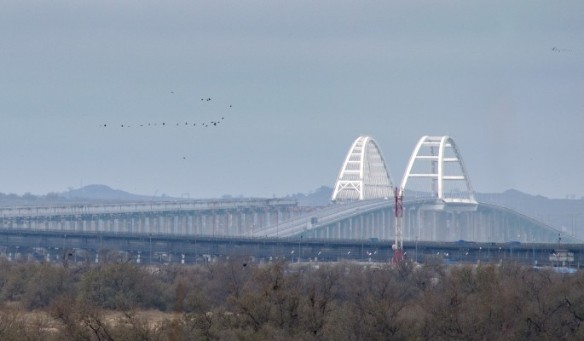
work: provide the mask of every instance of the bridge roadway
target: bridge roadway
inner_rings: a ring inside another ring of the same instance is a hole
[[[246,199],[240,200],[191,201],[88,205],[70,205],[46,207],[0,207],[0,228],[31,231],[59,231],[64,234],[76,232],[119,233],[133,234],[138,236],[161,235],[193,236],[202,235],[240,237],[248,236],[263,237],[297,237],[321,239],[365,239],[394,240],[393,200],[369,200],[331,205],[322,208],[300,207],[295,201],[280,199]],[[476,205],[446,204],[434,199],[414,199],[404,202],[404,240],[443,241],[468,240],[478,242],[503,242],[518,241],[524,243],[554,243],[558,238],[558,231],[547,225],[508,209],[489,204],[480,203]],[[562,233],[563,242],[577,243],[582,242]]]
[[[359,240],[343,240],[292,238],[246,238],[202,236],[154,235],[141,235],[121,233],[75,232],[65,234],[60,231],[33,231],[6,229],[0,229],[0,255],[11,260],[27,259],[46,260],[53,262],[94,262],[106,259],[147,263],[181,263],[190,264],[211,261],[218,258],[239,256],[252,257],[253,260],[266,262],[281,259],[293,262],[322,261],[361,261],[388,262],[392,255],[390,242],[373,239]],[[570,252],[573,256],[565,265],[579,268],[584,262],[584,244],[561,244],[482,243],[464,242],[420,242],[405,241],[404,246],[406,257],[415,261],[422,262],[429,256],[441,259],[447,263],[467,263],[513,261],[531,265],[536,264],[542,266],[561,265],[552,258],[560,249]]]
[[[160,213],[182,211],[199,211],[244,209],[255,208],[263,208],[271,206],[283,206],[296,205],[296,201],[283,199],[237,199],[229,200],[223,199],[221,200],[191,200],[169,201],[135,202],[137,203],[113,203],[85,204],[87,203],[44,206],[34,206],[0,207],[0,218],[6,219],[15,218],[33,218],[40,217],[45,218],[67,216],[94,215],[119,214],[127,214],[149,212],[156,212]]]
[[[190,200],[134,203],[99,204],[68,204],[53,206],[0,207],[0,228],[8,228],[32,230],[49,230],[93,232],[114,232],[146,234],[174,234],[245,235],[255,228],[259,228],[300,215],[311,208],[299,207],[296,201],[283,199],[231,199],[227,200]]]
[[[381,209],[385,209],[393,207],[392,201],[386,200],[363,200],[361,201],[356,201],[340,204],[330,205],[320,209],[284,222],[277,225],[271,225],[261,229],[256,229],[253,234],[255,237],[292,237],[311,230],[315,230],[324,226],[333,224],[348,218]]]
[[[413,199],[404,202],[404,210],[405,224],[403,230],[405,240],[445,241],[468,240],[483,242],[507,242],[511,241],[549,243],[557,241],[560,231],[550,226],[507,208],[485,203],[470,204],[446,204],[434,199]],[[392,200],[366,200],[333,205],[316,210],[278,224],[274,224],[255,230],[253,235],[257,237],[287,237],[302,236],[306,238],[351,239],[375,238],[389,240],[394,240],[394,204]],[[582,243],[581,241],[562,233],[563,242]]]

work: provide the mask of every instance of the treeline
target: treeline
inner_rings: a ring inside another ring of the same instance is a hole
[[[389,340],[467,340],[584,339],[584,277],[581,273],[564,275],[549,271],[539,271],[513,264],[448,267],[430,258],[423,267],[407,262],[399,266],[344,263],[332,264],[292,264],[281,262],[257,265],[242,258],[233,257],[225,261],[195,266],[174,266],[148,267],[127,263],[75,266],[65,266],[45,263],[19,263],[0,261],[0,340]],[[154,310],[172,313],[159,322],[141,318],[137,311]],[[122,317],[110,318],[114,311]]]

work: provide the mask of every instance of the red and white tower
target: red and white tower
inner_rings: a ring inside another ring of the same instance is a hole
[[[404,260],[403,241],[403,189],[395,187],[394,192],[394,214],[395,238],[395,242],[392,247],[394,254],[393,253],[392,263],[395,264],[399,263]]]

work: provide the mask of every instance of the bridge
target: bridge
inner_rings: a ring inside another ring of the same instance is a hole
[[[461,154],[453,139],[447,136],[423,136],[414,148],[399,186],[395,186],[380,147],[371,136],[360,136],[351,145],[339,172],[331,199],[332,204],[322,208],[302,207],[292,200],[280,199],[199,200],[106,204],[87,204],[33,207],[0,207],[0,235],[13,236],[11,240],[0,238],[0,246],[17,247],[34,237],[40,247],[51,240],[72,240],[73,235],[87,236],[85,244],[75,244],[75,248],[96,248],[95,239],[114,241],[116,236],[124,236],[127,244],[117,246],[129,250],[132,243],[141,245],[138,249],[143,253],[145,240],[154,241],[155,251],[159,253],[163,240],[177,239],[169,245],[200,238],[256,238],[268,240],[329,240],[382,241],[386,246],[396,238],[395,229],[393,192],[395,188],[404,196],[402,236],[406,245],[422,242],[438,243],[448,242],[557,244],[560,240],[565,244],[581,243],[580,241],[536,220],[503,207],[477,201]]]
[[[566,243],[581,242],[569,235],[560,235],[559,231],[550,226],[507,208],[477,201],[460,152],[453,139],[447,136],[423,136],[416,145],[405,170],[399,189],[406,199],[403,203],[404,216],[403,237],[406,241],[459,241],[489,242],[556,243],[560,237]],[[393,181],[379,146],[371,136],[360,136],[353,142],[341,167],[331,199],[335,204],[285,222],[256,230],[253,235],[259,237],[302,237],[306,238],[359,239],[376,238],[386,240],[395,240]]]
[[[364,262],[388,262],[393,253],[390,243],[380,240],[368,239],[264,238],[163,234],[151,235],[120,233],[71,232],[12,230],[0,230],[0,251],[4,257],[14,261],[26,259],[62,263],[66,266],[70,263],[133,262],[143,264],[193,264],[211,262],[217,259],[232,257],[247,258],[257,262],[267,262],[278,260],[297,262],[355,261]],[[423,261],[429,257],[455,263],[499,262],[510,261],[532,265],[549,266],[568,266],[580,268],[584,263],[584,244],[570,245],[567,249],[556,244],[542,243],[481,243],[461,241],[449,242],[405,241],[404,248],[406,256],[415,261]]]
[[[83,204],[52,206],[4,207],[0,208],[0,229],[37,231],[83,232],[151,234],[246,236],[254,231],[295,217],[312,210],[312,208],[298,206],[296,201],[282,199],[231,199],[227,200],[188,200],[153,202],[107,204]]]
[[[405,223],[403,236],[406,241],[466,241],[503,243],[508,242],[535,243],[556,243],[559,237],[566,243],[580,243],[577,239],[567,235],[560,235],[559,231],[541,222],[503,207],[485,203],[479,203],[471,209],[460,207],[437,206],[435,200],[412,200],[404,202]],[[252,235],[258,237],[292,237],[338,239],[366,239],[375,238],[385,240],[394,240],[394,205],[390,200],[376,199],[330,206],[282,223],[257,230]]]

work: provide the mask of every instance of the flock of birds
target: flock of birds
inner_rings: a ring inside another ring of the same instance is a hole
[[[109,122],[100,124],[100,128],[121,128],[125,129],[130,128],[152,128],[171,127],[194,128],[192,127],[210,128],[217,127],[225,121],[225,116],[222,116],[214,120],[200,121],[187,120],[185,121],[174,120],[162,121],[163,120],[158,121],[144,122],[136,124],[128,124],[127,122],[119,123]],[[204,106],[212,105],[212,97],[199,98]],[[220,107],[229,110],[233,107],[231,104],[227,105],[220,105]],[[183,160],[190,158],[183,154],[180,158]],[[171,95],[175,96],[175,91],[170,91]]]
[[[182,122],[178,122],[175,124],[164,122],[152,122],[136,124],[135,125],[129,124],[123,124],[123,123],[118,126],[121,128],[144,127],[159,127],[174,126],[178,127],[191,126],[195,127],[197,126],[206,128],[209,127],[215,127],[219,125],[223,120],[224,122],[225,117],[222,117],[218,120],[206,122],[198,122],[200,123],[192,122],[187,121],[183,123]],[[115,125],[104,123],[100,126],[104,128],[110,127]]]
[[[200,122],[192,122],[187,121],[181,122],[164,122],[166,121],[158,122],[151,122],[135,124],[120,123],[118,124],[104,123],[99,126],[103,128],[114,127],[124,128],[141,127],[167,127],[171,126],[180,127],[200,127],[205,128],[212,127],[216,127],[222,123],[225,119],[224,115],[219,119],[210,121]],[[208,97],[199,99],[203,102],[208,102],[212,101],[212,98]],[[227,108],[232,108],[231,103]],[[174,94],[174,91],[170,91],[171,94]]]

